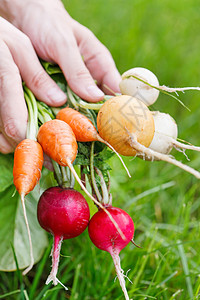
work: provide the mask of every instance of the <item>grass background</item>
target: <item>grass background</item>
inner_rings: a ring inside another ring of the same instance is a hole
[[[113,169],[111,173],[112,183],[113,204],[124,209],[132,216],[136,226],[135,241],[142,249],[135,248],[131,243],[121,253],[122,266],[132,282],[126,281],[129,294],[131,299],[162,299],[166,300],[177,299],[200,299],[200,257],[199,253],[200,237],[200,225],[199,220],[200,210],[199,181],[175,167],[162,162],[145,162],[139,159],[127,159],[126,160],[133,178],[128,179],[118,160],[114,158],[111,163]],[[199,3],[194,0],[171,1],[123,0],[76,0],[70,1],[65,0],[65,6],[72,17],[92,30],[95,34],[109,49],[113,56],[118,68],[121,73],[130,68],[136,66],[146,67],[154,72],[161,83],[172,87],[183,86],[200,86],[200,81],[200,30]],[[86,232],[77,238],[63,243],[58,278],[70,288],[68,294],[60,287],[45,286],[45,281],[50,269],[51,262],[49,257],[50,247],[46,252],[43,258],[34,268],[27,277],[20,281],[17,273],[8,273],[0,272],[2,293],[11,293],[4,299],[50,299],[93,300],[124,299],[117,280],[111,258],[108,253],[100,251],[93,246]],[[199,145],[200,93],[195,91],[181,94],[181,100],[191,109],[191,113],[183,108],[180,104],[170,97],[161,94],[153,109],[169,113],[176,119],[179,129],[179,137]],[[173,151],[176,158],[198,169],[200,165],[200,157],[197,153],[187,152],[191,161],[189,163],[183,154]],[[25,293],[21,292],[24,287]]]

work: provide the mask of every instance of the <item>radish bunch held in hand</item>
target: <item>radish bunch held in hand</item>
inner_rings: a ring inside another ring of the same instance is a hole
[[[122,95],[112,96],[105,96],[103,103],[88,103],[78,97],[66,84],[66,88],[68,101],[65,107],[53,109],[35,99],[26,87],[26,96],[27,106],[35,108],[32,118],[30,109],[29,126],[29,131],[35,126],[34,134],[28,134],[28,141],[38,147],[40,156],[37,156],[36,150],[31,151],[29,146],[24,148],[23,143],[16,148],[14,163],[14,181],[16,188],[21,196],[29,238],[31,262],[27,272],[32,268],[34,261],[32,251],[31,237],[25,210],[24,196],[32,190],[39,180],[43,161],[43,152],[50,157],[53,166],[55,178],[58,186],[49,187],[41,196],[39,200],[37,213],[38,221],[42,228],[53,235],[54,239],[52,251],[52,269],[45,284],[52,282],[55,286],[59,283],[67,289],[57,278],[61,241],[79,236],[88,227],[88,231],[91,241],[97,248],[109,252],[113,260],[117,275],[126,300],[130,299],[125,284],[125,275],[121,267],[119,255],[120,251],[133,241],[134,233],[134,224],[131,216],[123,210],[112,205],[112,197],[110,191],[110,176],[107,161],[115,152],[120,159],[129,175],[129,173],[120,155],[133,157],[137,156],[147,161],[162,160],[175,165],[200,179],[200,172],[178,161],[169,154],[173,148],[185,149],[200,151],[200,147],[178,141],[178,128],[176,122],[169,114],[157,111],[151,111],[150,107],[158,98],[160,92],[169,93],[199,88],[169,88],[165,86],[160,86],[157,77],[149,70],[142,68],[134,68],[122,74],[122,80],[120,84]],[[24,165],[29,165],[26,159],[24,164],[19,156],[23,147],[30,159],[34,151],[32,161],[37,157],[37,163],[33,164],[35,171],[29,170],[24,177],[20,175],[24,172]],[[83,195],[74,189],[74,184],[75,178],[83,191],[95,204],[98,210],[90,219],[89,207]],[[34,178],[31,185],[27,185],[30,176]],[[80,177],[78,174],[75,165],[79,165]],[[53,71],[54,66],[51,65],[51,75]],[[34,126],[30,121],[34,118]],[[58,72],[57,66],[54,74]],[[90,191],[86,188],[90,185]]]

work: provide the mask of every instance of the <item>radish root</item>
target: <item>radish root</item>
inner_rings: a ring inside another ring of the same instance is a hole
[[[112,254],[111,252],[111,254],[114,264],[118,279],[119,279],[120,285],[124,294],[126,300],[127,300],[131,299],[129,297],[126,289],[124,277],[127,277],[124,274],[124,272],[122,268],[121,269],[120,259],[119,255],[113,252]]]
[[[34,264],[34,260],[33,251],[31,235],[29,225],[27,216],[26,212],[25,201],[25,195],[23,194],[21,194],[21,200],[23,211],[24,218],[27,230],[29,243],[30,251],[30,265],[24,270],[22,274],[25,275],[31,270]]]
[[[132,239],[131,242],[134,246],[141,249],[142,247],[138,245],[134,242],[134,239]]]
[[[195,151],[200,152],[200,147],[189,144],[185,144],[178,141],[174,139],[169,137],[169,139],[171,143],[173,146],[174,147],[183,148],[181,149],[191,150]]]
[[[65,289],[66,290],[68,290],[68,288],[60,282],[56,276],[57,274],[59,262],[60,252],[62,242],[63,238],[58,236],[54,236],[54,241],[51,253],[52,259],[52,268],[50,273],[46,281],[46,285],[47,285],[51,282],[53,282],[53,284],[55,287],[58,283],[62,285]]]
[[[191,87],[175,88],[171,88],[164,85],[160,86],[157,87],[161,90],[165,90],[164,91],[172,93],[174,92],[176,93],[180,91],[181,92],[183,92],[187,90],[200,90],[200,87]]]
[[[192,168],[180,162],[166,154],[162,154],[151,149],[147,148],[138,142],[136,137],[127,130],[128,133],[130,137],[130,145],[137,151],[139,155],[144,156],[146,155],[148,158],[153,160],[155,158],[158,160],[166,161],[167,162],[177,166],[178,167],[190,173],[196,177],[196,178],[200,179],[200,172],[199,172]]]

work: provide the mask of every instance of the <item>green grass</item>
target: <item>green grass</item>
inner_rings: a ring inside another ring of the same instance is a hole
[[[132,175],[130,180],[117,159],[113,159],[111,163],[113,169],[111,173],[112,183],[113,204],[125,209],[132,217],[136,226],[135,240],[142,248],[137,248],[130,244],[121,253],[122,266],[132,282],[126,281],[129,294],[131,299],[155,299],[168,300],[177,299],[181,300],[200,299],[200,257],[199,253],[200,237],[200,198],[199,194],[200,184],[196,179],[173,166],[160,162],[145,162],[139,159],[132,159],[126,158],[126,162]],[[200,28],[199,5],[195,0],[177,2],[168,0],[164,1],[129,0],[64,1],[71,16],[91,29],[96,35],[110,50],[121,73],[134,66],[142,66],[151,70],[158,76],[160,83],[173,87],[182,86],[200,86],[200,43],[199,32]],[[67,293],[60,287],[46,286],[45,282],[51,266],[48,249],[43,258],[23,280],[23,294],[18,273],[0,273],[0,293],[4,299],[52,299],[107,300],[111,299],[122,300],[123,296],[117,280],[111,258],[108,253],[102,252],[93,246],[86,232],[78,238],[63,242],[58,278],[70,288]],[[200,92],[188,92],[180,95],[182,100],[192,111],[185,110],[176,100],[161,94],[153,109],[168,112],[176,119],[179,129],[179,137],[195,144],[200,144],[199,131],[200,105]],[[187,152],[192,161],[188,162],[183,154],[172,151],[176,158],[198,169],[200,164],[200,154]]]

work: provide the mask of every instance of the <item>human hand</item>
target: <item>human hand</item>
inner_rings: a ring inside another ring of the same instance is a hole
[[[88,101],[95,102],[101,100],[103,96],[102,90],[109,93],[104,86],[106,85],[116,92],[119,92],[119,86],[120,76],[115,66],[114,62],[110,53],[104,45],[95,37],[91,31],[71,18],[63,6],[60,0],[27,0],[3,1],[4,2],[4,16],[29,37],[39,57],[47,61],[50,61],[58,64],[62,70],[71,89],[81,97]],[[95,83],[94,78],[97,82],[98,88]]]
[[[34,50],[29,38],[24,34],[4,19],[0,17],[0,152],[7,153],[12,152],[18,142],[25,138],[27,123],[27,111],[23,93],[22,78],[37,98],[52,106],[59,106],[66,102],[66,96],[59,88],[56,84],[47,74],[42,67]]]

